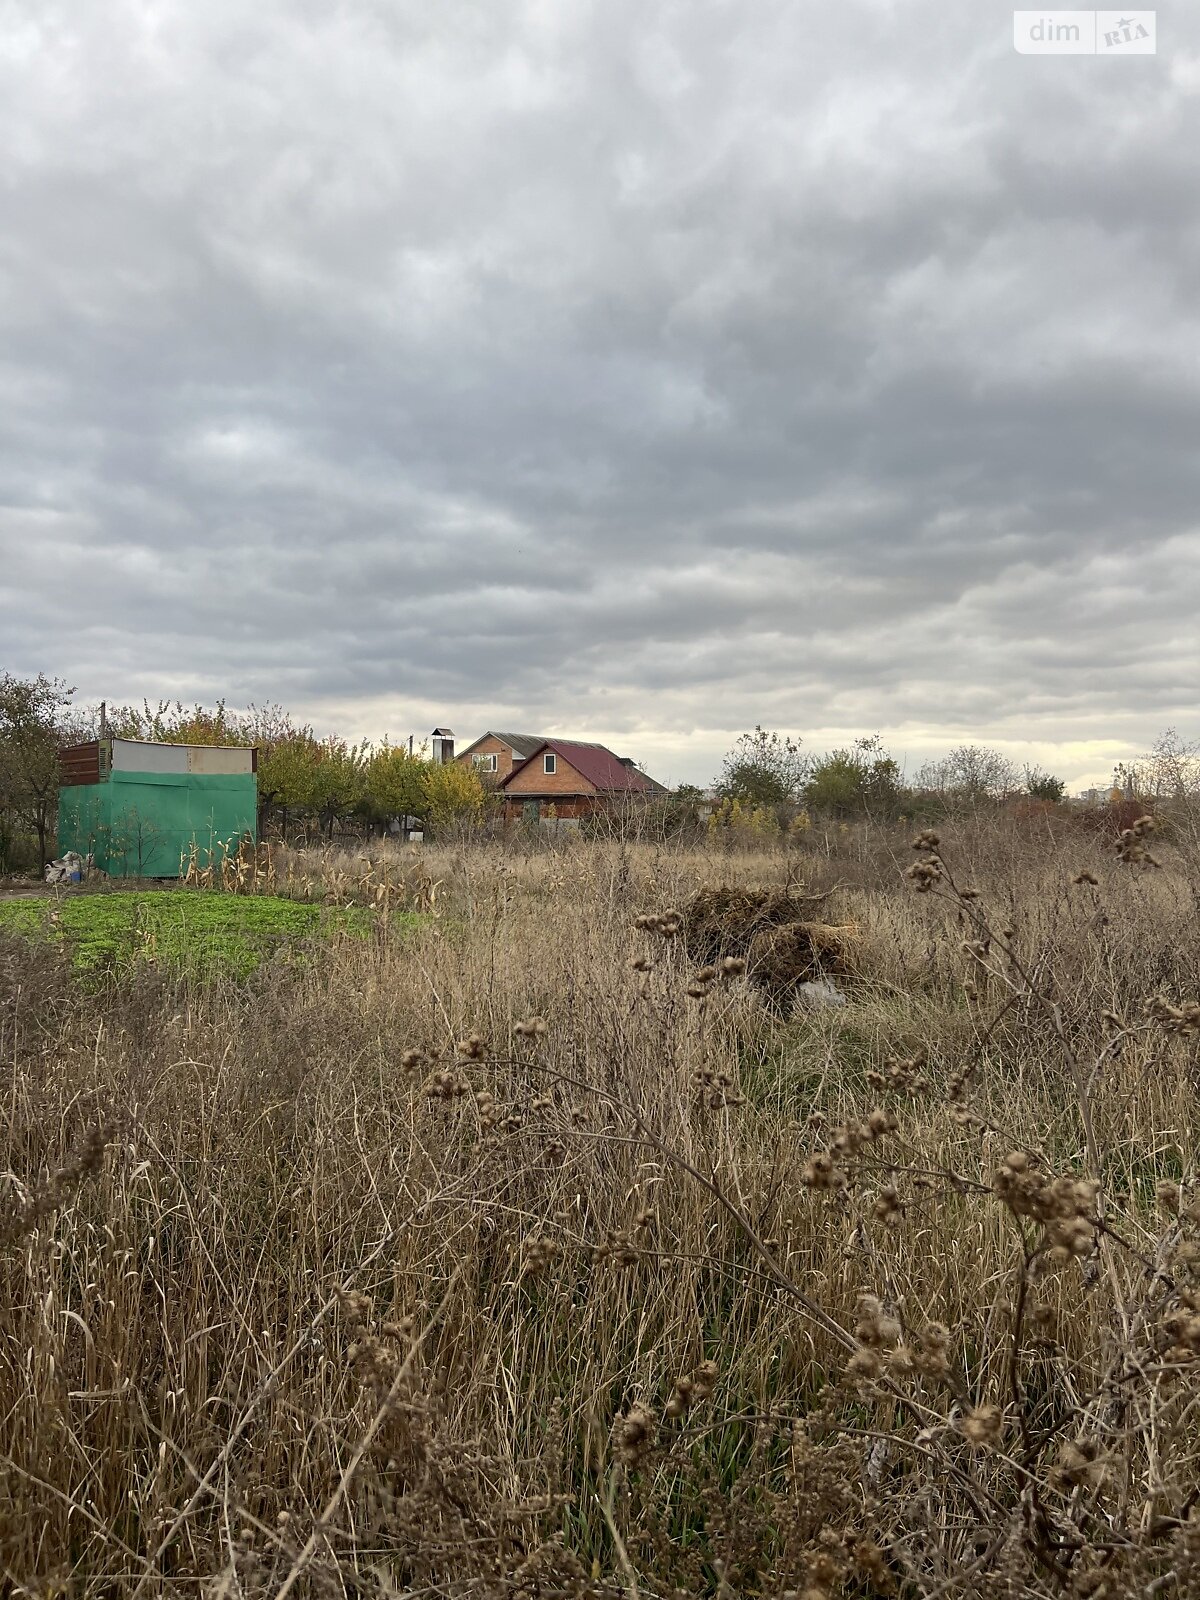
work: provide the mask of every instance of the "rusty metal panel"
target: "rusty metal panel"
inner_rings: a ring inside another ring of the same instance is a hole
[[[187,773],[187,746],[127,740],[114,738],[112,742],[112,771],[159,773]]]
[[[86,743],[64,749],[60,753],[60,782],[62,787],[73,787],[98,784],[101,779],[100,741],[91,741]]]
[[[249,774],[254,771],[254,753],[250,747],[224,747],[188,746],[187,751],[187,771],[194,774],[231,776]]]

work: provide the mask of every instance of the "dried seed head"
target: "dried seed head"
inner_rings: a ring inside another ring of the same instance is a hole
[[[847,1363],[847,1373],[855,1380],[869,1380],[878,1377],[883,1370],[883,1358],[878,1350],[864,1347],[853,1354]]]
[[[513,1031],[517,1037],[531,1043],[535,1043],[544,1038],[548,1031],[548,1026],[545,1020],[539,1016],[535,1016],[516,1024]]]
[[[1029,1218],[1042,1225],[1044,1242],[1053,1260],[1061,1264],[1072,1258],[1090,1254],[1094,1246],[1096,1201],[1098,1186],[1094,1181],[1062,1176],[1053,1179],[1033,1167],[1024,1151],[1012,1151],[994,1176],[993,1191],[1015,1216]]]
[[[684,1415],[691,1406],[709,1399],[714,1391],[719,1370],[715,1362],[708,1360],[697,1365],[689,1375],[679,1377],[675,1382],[671,1396],[665,1409],[667,1416],[676,1419]]]
[[[829,1152],[819,1152],[810,1158],[801,1171],[801,1181],[806,1187],[825,1190],[843,1189],[848,1181],[845,1173],[836,1166]]]
[[[352,1325],[359,1326],[364,1325],[370,1318],[373,1307],[373,1302],[370,1296],[359,1290],[349,1290],[339,1295],[339,1300],[342,1311]]]
[[[905,877],[912,882],[917,892],[926,893],[945,877],[942,868],[936,858],[928,858],[915,863],[906,870]]]
[[[744,1105],[744,1098],[737,1090],[729,1073],[708,1067],[700,1067],[692,1075],[691,1080],[695,1088],[697,1104],[708,1109],[720,1109]]]
[[[884,1060],[884,1074],[868,1073],[868,1079],[874,1087],[889,1087],[916,1096],[929,1092],[930,1085],[922,1070],[926,1064],[925,1056],[919,1053],[911,1058],[889,1057]],[[881,1080],[876,1084],[875,1079]]]
[[[961,1427],[964,1437],[976,1448],[985,1448],[996,1445],[1001,1437],[1003,1422],[1003,1416],[999,1407],[992,1404],[984,1404],[967,1412],[963,1419]]]
[[[854,1329],[855,1336],[863,1346],[873,1349],[887,1349],[893,1347],[900,1339],[902,1330],[898,1320],[886,1312],[878,1296],[868,1293],[858,1296],[858,1321]]]
[[[858,1570],[867,1578],[878,1594],[887,1594],[894,1591],[894,1581],[883,1552],[873,1540],[865,1538],[856,1541],[851,1552],[853,1561]]]
[[[1160,1024],[1165,1032],[1187,1037],[1200,1033],[1200,1003],[1188,1002],[1180,1006],[1174,1006],[1159,996],[1145,1002],[1144,1009],[1147,1015]]]
[[[1026,1324],[1033,1339],[1045,1345],[1051,1345],[1057,1342],[1058,1323],[1057,1314],[1053,1306],[1042,1302],[1032,1301],[1027,1306],[1025,1316]]]
[[[1085,1486],[1097,1487],[1107,1475],[1108,1463],[1095,1439],[1081,1438],[1074,1441],[1066,1441],[1061,1448],[1050,1479],[1061,1492],[1068,1492],[1075,1488]]]
[[[638,1249],[634,1244],[627,1230],[610,1228],[607,1232],[605,1243],[593,1249],[593,1259],[598,1266],[611,1265],[622,1271],[635,1266],[640,1258]]]
[[[887,1363],[890,1370],[899,1375],[906,1375],[917,1371],[917,1361],[912,1347],[902,1342],[893,1347],[887,1354]]]
[[[921,1335],[912,1353],[914,1369],[924,1377],[933,1380],[945,1379],[950,1371],[949,1348],[949,1333],[943,1326],[935,1323],[930,1325]]]
[[[1141,816],[1129,827],[1122,830],[1116,844],[1116,853],[1121,861],[1130,864],[1143,864],[1153,867],[1161,865],[1146,847],[1143,841],[1154,829],[1156,825],[1154,818],[1148,815]]]
[[[474,1096],[481,1126],[486,1132],[494,1128],[499,1118],[499,1112],[495,1099],[489,1090],[481,1089]]]
[[[612,1444],[614,1455],[628,1469],[637,1469],[653,1451],[657,1441],[657,1420],[653,1411],[641,1400],[632,1404],[624,1415],[617,1418],[612,1429]]]
[[[539,1276],[551,1266],[560,1252],[556,1239],[545,1233],[525,1238],[522,1244],[519,1276],[519,1280]]]
[[[470,1086],[462,1073],[449,1069],[442,1069],[431,1077],[425,1085],[425,1093],[430,1098],[447,1102],[465,1095],[469,1092]]]

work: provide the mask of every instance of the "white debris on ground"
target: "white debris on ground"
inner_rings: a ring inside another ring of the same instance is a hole
[[[63,856],[48,863],[45,870],[45,879],[47,883],[81,883],[91,858],[86,861],[78,852],[68,851]]]
[[[801,1003],[813,1009],[818,1009],[843,1006],[848,1002],[845,995],[834,983],[826,979],[801,982],[797,987],[796,992]]]

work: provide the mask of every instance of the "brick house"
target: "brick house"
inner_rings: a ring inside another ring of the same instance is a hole
[[[573,821],[630,801],[645,800],[663,788],[638,770],[631,760],[619,757],[602,745],[545,737],[520,763],[514,763],[507,776],[499,780],[498,790],[504,797],[504,820],[534,820],[556,818]]]
[[[545,741],[546,736],[488,731],[455,757],[461,764],[473,766],[485,783],[494,788],[510,775],[514,767],[528,759]]]

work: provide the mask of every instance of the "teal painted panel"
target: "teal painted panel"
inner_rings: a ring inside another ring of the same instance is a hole
[[[102,857],[106,840],[108,784],[100,784],[63,787],[59,797],[57,848],[59,856],[73,850],[82,856],[94,855],[97,867],[108,870]]]
[[[93,854],[97,867],[113,876],[175,878],[187,864],[194,841],[201,869],[236,848],[245,836],[256,839],[257,783],[254,775],[216,775],[114,772],[106,783],[62,789],[59,807],[59,853],[72,848],[82,855]]]
[[[254,775],[216,776],[114,773],[110,788],[108,853],[115,876],[176,877],[188,862],[194,842],[201,869],[236,848],[244,836],[256,837],[257,785]]]
[[[114,786],[122,786],[182,788],[186,787],[190,780],[187,772],[135,772],[124,770],[113,770],[108,781]]]
[[[115,774],[109,788],[107,855],[110,863],[108,870],[115,876],[152,877],[177,877],[184,839],[190,840],[186,782],[162,784],[162,774],[146,774],[147,781],[138,781],[139,776],[127,773]]]

